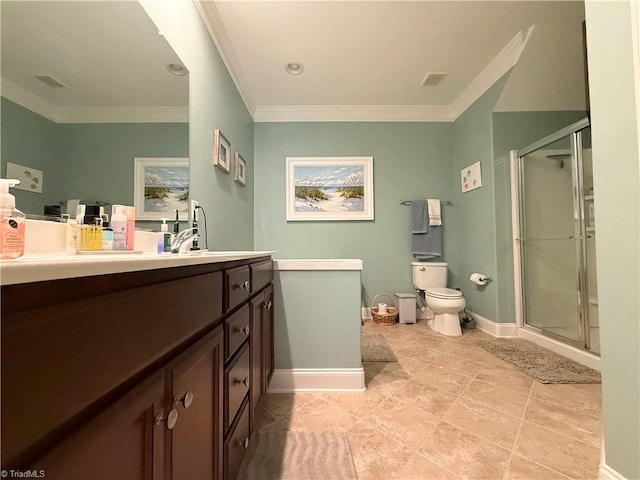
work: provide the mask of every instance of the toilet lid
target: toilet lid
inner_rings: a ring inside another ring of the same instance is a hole
[[[435,298],[447,299],[462,298],[463,296],[460,291],[448,288],[431,288],[426,290],[426,295]]]

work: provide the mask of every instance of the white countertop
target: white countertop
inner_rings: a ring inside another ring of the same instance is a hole
[[[363,270],[363,261],[359,259],[276,259],[274,262],[274,270],[282,271],[301,270]]]
[[[120,253],[96,255],[26,255],[14,260],[0,260],[0,284],[6,285],[100,275],[204,264],[228,261],[249,259],[273,254],[273,251],[237,251],[217,252],[213,251],[194,254],[140,254]]]

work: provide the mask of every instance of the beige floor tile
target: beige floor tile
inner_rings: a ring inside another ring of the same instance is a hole
[[[590,411],[594,414],[601,415],[601,384],[543,384],[535,381],[531,393],[533,397],[566,406],[574,405],[576,409],[583,411]]]
[[[397,356],[398,355],[416,360],[424,364],[429,364],[440,357],[438,353],[429,351],[427,348],[423,348],[418,344],[411,344],[404,347],[398,348],[397,350],[393,349]]]
[[[314,394],[300,393],[294,394],[267,394],[262,405],[264,409],[276,418],[280,418],[291,413],[295,409],[314,399]]]
[[[359,418],[366,418],[370,415],[372,410],[381,403],[388,398],[379,391],[375,389],[368,389],[364,392],[358,393],[327,393],[323,394],[323,398],[345,410]]]
[[[508,389],[477,380],[473,380],[467,387],[462,394],[463,397],[469,398],[501,412],[521,418],[523,417],[528,399],[528,396]]]
[[[414,406],[388,399],[383,402],[372,411],[367,421],[375,427],[404,444],[410,448],[416,448],[428,437],[438,424],[440,420],[434,416],[415,408]]]
[[[418,451],[434,462],[461,477],[467,479],[501,479],[505,473],[510,455],[509,451],[462,430],[443,421],[438,425],[430,438],[425,441]]]
[[[456,394],[460,394],[473,378],[452,372],[443,367],[436,367],[428,366],[427,368],[417,374],[416,378],[422,382],[436,387]]]
[[[399,442],[381,432],[366,422],[359,422],[350,429],[347,434],[351,448],[357,475],[359,480],[367,480],[371,479],[388,480],[407,464],[407,459],[414,453]]]
[[[373,389],[384,395],[390,395],[394,390],[408,381],[411,377],[407,371],[402,366],[399,362],[388,362],[390,363],[376,362],[374,365],[373,363],[363,364],[365,371],[365,383],[367,389]]]
[[[391,396],[394,401],[401,402],[428,413],[438,418],[442,418],[446,412],[454,403],[457,398],[457,395],[438,388],[431,385],[425,384],[417,380],[413,379],[397,389]]]
[[[254,425],[254,430],[260,430],[273,423],[278,420],[261,406],[257,411],[254,417],[255,427]]]
[[[594,446],[571,438],[533,423],[524,421],[516,443],[514,452],[526,458],[531,459],[551,469],[573,478],[586,479],[593,479],[598,478],[598,474],[600,458],[600,449]]]
[[[445,354],[440,354],[431,364],[432,367],[443,367],[452,372],[462,375],[472,377],[481,371],[484,367],[484,365],[474,361],[457,355],[456,356]]]
[[[540,399],[532,396],[529,402],[525,416],[525,420],[541,425],[573,438],[596,445],[600,445],[601,438],[602,424],[600,415],[591,409],[586,410],[581,408],[579,404],[573,404],[569,402],[561,404]]]
[[[390,341],[399,341],[404,342],[408,344],[414,344],[419,341],[424,337],[420,332],[408,330],[404,328],[398,328],[384,336]]]
[[[504,480],[569,480],[569,477],[567,477],[558,472],[549,469],[539,464],[526,459],[517,455],[513,455],[506,473]]]
[[[390,479],[405,480],[457,480],[460,478],[447,470],[439,466],[421,455],[416,453],[412,455],[404,466],[397,471],[391,474]]]
[[[319,397],[303,405],[296,409],[290,414],[263,428],[264,431],[279,431],[283,430],[300,431],[326,431],[345,432],[356,423],[358,419],[345,410],[323,398]]]
[[[476,376],[476,379],[499,386],[513,390],[522,394],[528,395],[534,382],[531,378],[524,375],[512,368],[507,366],[504,367],[492,366],[483,368]]]
[[[429,368],[429,364],[412,358],[411,357],[407,357],[397,351],[396,355],[398,359],[398,365],[411,377],[415,377],[419,376],[422,372]]]
[[[513,416],[497,411],[471,399],[460,397],[446,413],[444,420],[468,432],[472,433],[501,446],[511,451],[514,444],[521,421],[521,418]]]

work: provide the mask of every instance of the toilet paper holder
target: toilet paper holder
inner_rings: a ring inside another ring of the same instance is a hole
[[[481,273],[472,273],[469,280],[481,286],[485,285],[489,282],[493,281],[493,278],[485,275]]]

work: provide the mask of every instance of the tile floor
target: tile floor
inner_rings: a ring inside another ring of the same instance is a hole
[[[600,459],[601,431],[601,389],[599,384],[583,385],[541,384],[521,374],[513,367],[475,345],[472,339],[489,335],[477,330],[468,331],[461,337],[445,337],[434,332],[423,322],[411,325],[380,326],[368,320],[363,327],[364,332],[384,334],[399,359],[397,363],[364,363],[367,388],[365,393],[325,393],[269,394],[257,418],[257,430],[330,430],[346,432],[351,446],[358,479],[510,479],[597,479]]]

